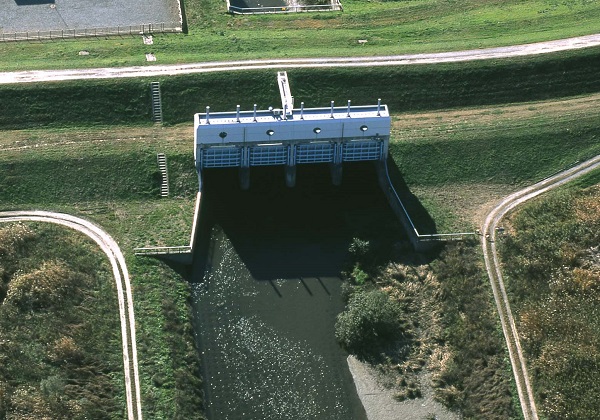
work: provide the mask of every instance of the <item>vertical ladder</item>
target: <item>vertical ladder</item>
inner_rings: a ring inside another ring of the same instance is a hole
[[[169,196],[169,184],[168,179],[167,162],[166,157],[164,153],[158,153],[157,156],[158,165],[161,172],[162,177],[162,181],[160,189],[160,193],[161,197],[165,197]]]
[[[160,84],[159,82],[151,82],[150,86],[151,90],[152,102],[152,118],[155,123],[162,123],[163,120],[162,111],[161,97]]]

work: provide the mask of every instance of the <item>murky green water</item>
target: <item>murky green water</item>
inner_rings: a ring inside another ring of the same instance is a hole
[[[210,419],[365,419],[364,411],[357,396],[346,362],[346,356],[334,339],[335,316],[343,309],[339,273],[343,267],[348,247],[354,233],[352,225],[366,214],[392,218],[377,186],[373,167],[356,168],[354,176],[346,171],[343,187],[336,188],[331,185],[327,167],[298,171],[298,183],[294,189],[285,188],[282,168],[252,170],[250,192],[239,191],[236,171],[219,171],[206,173],[204,194],[205,204],[201,229],[205,240],[202,250],[204,267],[196,269],[194,281],[194,312],[204,371],[207,408]]]

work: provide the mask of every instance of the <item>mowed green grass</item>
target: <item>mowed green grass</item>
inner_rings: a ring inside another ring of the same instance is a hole
[[[600,153],[600,138],[598,134],[600,114],[596,109],[600,103],[600,95],[569,98],[552,104],[541,102],[508,105],[488,108],[477,108],[431,113],[401,114],[394,119],[394,139],[390,145],[390,151],[408,187],[419,199],[435,223],[437,232],[473,231],[480,227],[483,214],[481,210],[514,191]]]
[[[78,40],[7,43],[0,43],[0,70],[15,70],[136,65],[154,65],[145,61],[145,54],[151,52],[157,56],[156,64],[264,58],[380,55],[458,50],[527,43],[591,34],[598,31],[600,20],[600,4],[594,1],[580,0],[561,2],[554,0],[438,0],[382,1],[348,0],[343,2],[344,11],[280,15],[234,16],[227,14],[225,3],[220,0],[184,0],[184,7],[188,30],[187,34],[156,35],[152,46],[144,45],[140,36],[131,36]],[[89,55],[79,56],[81,50],[89,51]],[[358,44],[359,40],[367,40],[367,44]]]
[[[600,80],[597,76],[600,48],[588,49],[523,58],[449,64],[370,68],[312,69],[292,69],[287,72],[296,101],[304,101],[307,107],[328,106],[331,100],[343,105],[350,99],[353,104],[373,104],[380,97],[393,113],[431,110],[544,100],[600,92]],[[150,81],[160,80],[163,103],[163,116],[166,124],[192,123],[194,113],[203,111],[208,104],[213,111],[231,111],[239,103],[243,110],[250,110],[255,102],[261,110],[280,102],[275,80],[275,70],[254,70],[151,78],[75,81],[0,86],[0,128],[49,127],[147,124],[151,119]]]
[[[470,231],[478,227],[478,221],[454,211],[454,207],[474,209],[484,204],[482,190],[493,200],[529,182],[536,181],[552,172],[598,152],[597,124],[598,118],[597,104],[559,107],[538,106],[546,100],[568,103],[574,98],[588,96],[600,91],[600,80],[597,76],[600,48],[589,49],[524,58],[465,63],[360,69],[291,69],[288,74],[296,99],[305,101],[306,106],[327,106],[331,99],[342,105],[350,98],[354,104],[370,104],[381,98],[395,116],[394,129],[390,151],[405,181],[434,220],[437,232]],[[0,128],[9,129],[46,127],[70,137],[82,127],[89,127],[89,137],[100,145],[104,134],[125,129],[123,124],[141,129],[149,125],[151,104],[148,79],[119,79],[108,81],[80,81],[0,86],[0,95],[7,100],[0,102]],[[189,124],[189,132],[182,132],[177,140],[191,150],[193,115],[209,105],[213,111],[233,110],[236,104],[250,110],[255,102],[262,109],[279,102],[273,70],[202,74],[161,78],[165,125]],[[114,188],[107,192],[110,199],[115,196],[125,197],[130,193],[151,195],[157,192],[158,172],[144,175],[154,179],[154,186]],[[72,190],[52,194],[52,189],[46,189],[38,198],[54,204],[69,202]],[[86,177],[85,168],[65,155],[63,165],[75,167]],[[101,178],[91,178],[83,189],[92,190]],[[110,162],[114,157],[97,155],[98,165]],[[142,152],[154,141],[145,138],[139,145]],[[29,143],[43,137],[40,131],[33,131]],[[244,86],[244,93],[240,95],[239,86]],[[149,157],[147,163],[151,166],[154,158]],[[30,189],[27,185],[13,188]],[[158,129],[153,138],[161,136]]]

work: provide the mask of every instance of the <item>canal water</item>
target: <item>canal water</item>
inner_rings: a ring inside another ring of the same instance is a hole
[[[347,354],[341,350],[334,337],[334,325],[337,314],[343,309],[340,273],[347,263],[349,245],[353,237],[367,235],[369,220],[394,220],[377,183],[373,165],[358,164],[345,168],[342,187],[332,186],[327,166],[298,167],[296,188],[285,188],[283,168],[251,168],[251,187],[247,192],[239,189],[237,170],[205,170],[202,215],[198,232],[202,236],[192,276],[194,321],[203,367],[207,414],[210,419],[295,419],[362,420],[366,418],[346,362]]]

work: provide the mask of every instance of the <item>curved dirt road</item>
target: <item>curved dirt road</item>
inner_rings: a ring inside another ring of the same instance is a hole
[[[151,77],[197,73],[265,69],[279,69],[304,68],[394,66],[420,64],[445,63],[526,56],[591,47],[600,45],[600,33],[586,36],[536,43],[512,46],[451,52],[368,57],[293,59],[276,59],[197,63],[168,65],[154,65],[127,67],[57,70],[40,70],[0,73],[0,84],[28,83],[46,81],[57,81],[87,79],[127,78],[132,77]]]
[[[98,244],[108,258],[112,268],[116,284],[120,316],[121,329],[128,418],[130,420],[141,420],[142,416],[135,333],[135,324],[131,290],[129,276],[123,255],[115,241],[105,232],[91,222],[66,214],[41,211],[5,211],[0,213],[0,223],[27,221],[55,223],[82,232]]]
[[[517,206],[549,190],[565,184],[600,167],[600,155],[571,168],[566,170],[510,195],[497,205],[486,217],[483,227],[482,245],[486,267],[488,273],[507,346],[520,402],[525,420],[537,420],[538,416],[533,393],[526,367],[526,362],[521,348],[517,329],[513,318],[503,280],[495,242],[496,228],[503,217]]]

